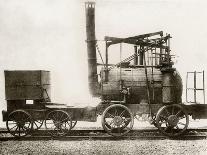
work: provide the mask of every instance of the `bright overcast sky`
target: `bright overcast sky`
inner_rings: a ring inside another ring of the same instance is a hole
[[[60,102],[67,102],[78,99],[83,101],[88,98],[87,69],[87,64],[85,36],[85,18],[84,1],[76,0],[0,0],[0,93],[0,99],[2,106],[1,110],[6,108],[6,104],[4,100],[4,77],[3,70],[24,69],[42,69],[51,71],[52,77],[53,100]],[[170,33],[173,38],[171,42],[172,51],[178,56],[176,66],[184,79],[186,71],[201,70],[207,70],[207,53],[206,49],[207,35],[207,1],[203,0],[110,0],[97,0],[96,7],[96,35],[97,39],[103,39],[105,35],[117,37],[124,37],[163,30],[166,33]],[[100,51],[104,51],[103,47]]]

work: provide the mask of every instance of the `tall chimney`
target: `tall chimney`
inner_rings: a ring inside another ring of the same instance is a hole
[[[87,44],[88,62],[88,74],[89,90],[93,97],[98,95],[98,83],[97,66],[96,49],[96,45],[95,28],[95,2],[87,2],[85,3],[86,17],[86,26]]]

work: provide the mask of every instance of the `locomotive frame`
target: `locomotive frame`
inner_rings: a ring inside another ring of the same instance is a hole
[[[207,119],[207,108],[206,104],[195,104],[187,105],[182,103],[182,81],[179,75],[173,65],[170,47],[170,40],[171,36],[168,34],[164,37],[162,31],[125,38],[105,37],[106,48],[105,53],[105,63],[101,64],[103,67],[100,72],[101,80],[98,82],[96,50],[100,53],[95,36],[95,3],[91,2],[86,2],[86,28],[87,38],[89,81],[89,88],[92,95],[97,97],[101,97],[102,101],[95,107],[75,107],[64,104],[51,102],[50,97],[50,76],[48,71],[5,71],[5,82],[7,106],[7,111],[2,111],[3,119],[6,123],[7,128],[13,136],[22,137],[32,133],[33,130],[38,130],[44,124],[50,135],[56,137],[65,135],[76,125],[77,121],[86,121],[95,122],[98,115],[102,115],[102,125],[104,130],[109,134],[113,136],[122,136],[126,134],[132,129],[136,115],[148,114],[151,122],[158,128],[160,132],[169,137],[179,136],[185,132],[189,123],[189,114],[195,119]],[[122,43],[132,44],[134,47],[134,54],[116,64],[108,64],[108,58],[109,46],[116,44],[120,44],[120,52],[122,52]],[[141,76],[134,76],[133,73],[140,73]],[[131,66],[130,62],[133,60],[134,62]],[[33,103],[28,104],[31,100]],[[124,78],[125,72],[127,72]]]

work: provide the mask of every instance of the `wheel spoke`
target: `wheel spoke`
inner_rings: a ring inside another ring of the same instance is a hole
[[[43,120],[35,120],[33,123],[33,129],[37,130],[41,128],[43,124]]]
[[[71,122],[70,124],[67,120],[67,124],[69,125],[70,128],[71,126]]]
[[[56,120],[55,113],[51,113],[51,115],[50,119],[55,120]]]
[[[66,116],[67,117],[62,120],[59,121],[64,122],[68,120],[69,118],[70,117]]]
[[[54,124],[50,127],[53,128],[51,129],[56,128],[56,124],[52,123]]]
[[[10,128],[11,131],[13,129],[18,126],[16,124],[14,127]]]
[[[112,120],[109,122],[106,121],[106,122],[108,125],[112,125],[114,122],[114,120]]]
[[[17,126],[17,129],[16,127],[15,132],[19,129],[19,126]]]
[[[178,129],[180,129],[177,124],[176,127]]]
[[[36,122],[34,120],[34,124],[38,129],[38,126]]]
[[[183,110],[179,110],[175,116],[178,117],[179,115],[182,111]]]
[[[19,112],[17,112],[17,120],[19,117]]]
[[[58,119],[58,112],[55,112],[54,115],[55,120],[57,121]]]
[[[167,109],[166,107],[165,110],[168,116],[170,116],[170,114],[168,110]]]
[[[114,112],[115,110],[114,114],[115,116],[119,116],[117,114],[117,110],[118,109],[114,108]]]
[[[172,115],[174,115],[174,106],[172,106]]]
[[[24,129],[28,130],[29,128],[25,126],[22,127],[23,131]]]
[[[29,130],[27,128],[23,126],[24,127],[20,127],[22,128],[22,132]]]
[[[60,121],[64,115],[64,114],[63,112],[60,118]]]
[[[123,110],[119,116],[122,117],[126,110]]]
[[[124,118],[124,122],[127,123],[125,122],[130,122],[131,120],[131,118]]]
[[[158,115],[165,120],[169,119],[168,118],[162,115]]]
[[[107,111],[107,115],[108,115],[112,118],[116,117],[115,116],[108,112]]]

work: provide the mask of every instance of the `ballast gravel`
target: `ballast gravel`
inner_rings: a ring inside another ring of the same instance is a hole
[[[45,140],[37,141],[5,141],[0,142],[0,154],[58,154],[81,155],[126,155],[149,155],[153,154],[158,155],[172,155],[170,154],[177,155],[183,154],[190,155],[203,155],[207,154],[207,139],[201,140],[170,140],[165,140],[106,140],[91,140],[71,141],[53,140],[43,141]]]

